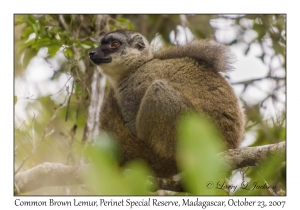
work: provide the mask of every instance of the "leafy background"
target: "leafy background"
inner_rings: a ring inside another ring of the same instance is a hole
[[[264,70],[255,67],[254,62],[244,69],[237,68],[233,73],[227,76],[237,94],[242,100],[247,117],[247,126],[243,146],[254,146],[275,143],[286,140],[286,110],[285,106],[286,90],[286,16],[282,14],[254,15],[145,15],[100,15],[105,21],[104,25],[99,26],[99,15],[18,15],[14,15],[15,34],[14,68],[15,84],[15,126],[14,130],[15,160],[15,171],[24,171],[44,162],[58,162],[68,165],[76,165],[82,160],[82,156],[87,156],[98,164],[100,169],[94,169],[87,178],[87,187],[79,186],[49,187],[25,194],[53,194],[57,195],[100,194],[150,194],[149,186],[142,181],[152,172],[142,162],[133,162],[127,167],[135,169],[124,179],[121,169],[116,166],[115,147],[99,144],[92,148],[85,149],[83,142],[85,130],[87,111],[90,100],[90,86],[94,68],[86,56],[90,50],[98,46],[99,36],[106,31],[121,29],[128,29],[140,32],[153,44],[153,48],[177,44],[181,45],[194,39],[212,39],[231,46],[235,53],[247,58],[252,57]],[[185,181],[186,188],[194,194],[238,195],[242,194],[269,195],[269,190],[239,190],[234,192],[223,190],[208,191],[203,187],[208,177],[231,184],[243,181],[259,181],[276,187],[275,192],[279,194],[286,190],[286,164],[272,161],[258,167],[252,167],[220,175],[215,168],[194,161],[212,159],[211,155],[199,153],[201,147],[196,137],[188,133],[200,132],[197,128],[202,126],[202,122],[192,117],[184,122],[178,136],[184,136],[185,141],[190,141],[179,154],[182,158],[179,165],[190,172]],[[261,71],[260,77],[251,75],[252,71]],[[236,72],[246,75],[243,79],[237,79]],[[213,149],[217,146],[213,143],[206,146]],[[213,131],[207,138],[214,139]],[[104,137],[99,138],[99,142],[106,141]],[[60,107],[65,102],[67,107]],[[57,116],[52,120],[53,115]]]

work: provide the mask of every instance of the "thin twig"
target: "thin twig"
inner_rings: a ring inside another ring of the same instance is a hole
[[[68,117],[70,102],[70,100],[73,92],[74,84],[74,79],[72,82],[71,92],[70,90],[67,104],[67,109],[65,119],[65,123],[67,121]]]
[[[282,80],[285,80],[285,78],[276,77],[268,76],[267,77],[252,79],[244,81],[236,82],[231,83],[231,85],[240,85],[238,84],[248,85],[256,81],[258,81],[266,79]]]
[[[63,90],[65,90],[65,88],[70,79],[73,78],[72,74],[60,90],[57,92],[56,93],[41,97],[37,98],[32,98],[34,99],[30,98],[31,97],[35,95],[32,95],[28,97],[24,98],[18,98],[18,100],[22,99],[31,100],[39,100],[39,99],[53,96],[57,94]]]
[[[64,19],[63,15],[59,15],[59,19],[61,23],[67,32],[68,30],[69,32],[69,28]]]
[[[25,120],[24,120],[17,129],[20,130],[21,126],[27,121]]]
[[[48,128],[56,117],[57,117],[58,112],[66,106],[65,102],[66,102],[66,99],[65,101],[58,109],[56,109],[53,115],[46,126],[43,131],[43,134],[38,143],[32,150],[30,154],[26,155],[28,156],[24,158],[21,164],[15,172],[14,174],[17,174],[23,166],[28,159],[34,154],[35,154],[36,150],[41,144],[45,138],[46,137],[50,135],[55,131],[53,130],[49,131],[51,132],[46,132]]]
[[[277,196],[277,194],[275,193],[271,187],[269,187],[267,188],[270,193],[274,196]],[[268,183],[264,178],[258,171],[257,173],[264,181],[267,185],[268,186],[270,186]]]
[[[34,123],[35,113],[33,113],[33,116],[31,124],[31,139],[35,140],[34,139],[34,128],[33,130]],[[33,143],[34,145],[34,140]]]
[[[261,122],[260,121],[256,121],[258,122],[255,122],[245,128],[245,130],[248,130],[257,125]]]

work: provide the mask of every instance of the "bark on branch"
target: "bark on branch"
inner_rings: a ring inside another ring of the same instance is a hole
[[[67,166],[60,163],[53,163],[45,162],[30,169],[24,172],[21,172],[15,175],[15,186],[18,192],[18,193],[22,193],[48,186],[65,186],[73,184],[83,184],[84,180],[84,171],[91,165],[89,164],[78,166]]]
[[[263,161],[268,157],[276,155],[279,159],[281,161],[286,161],[286,141],[275,144],[271,144],[262,146],[252,147],[248,147],[237,149],[231,149],[222,153],[218,154],[219,158],[222,159],[225,164],[227,170],[232,170],[248,166],[253,166]]]
[[[49,186],[64,186],[74,184],[84,184],[84,173],[88,167],[93,167],[92,164],[88,164],[79,166],[68,166],[58,163],[47,163],[47,162],[36,166],[24,172],[19,172],[15,177],[15,186],[18,192],[18,193],[22,193],[34,190],[42,187]],[[280,158],[279,161],[286,161],[286,142],[280,142],[280,143],[254,147],[249,147],[231,150],[224,152],[218,154],[218,157],[223,160],[226,166],[226,169],[231,170],[244,167],[251,166],[258,164],[267,158],[274,155],[278,156]],[[168,185],[177,185],[180,181],[177,176],[168,178],[157,178],[157,181],[160,187],[161,186],[169,188]]]

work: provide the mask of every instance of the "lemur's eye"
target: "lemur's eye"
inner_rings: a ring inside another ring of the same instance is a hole
[[[118,41],[112,41],[110,47],[114,49],[118,48],[120,44]]]

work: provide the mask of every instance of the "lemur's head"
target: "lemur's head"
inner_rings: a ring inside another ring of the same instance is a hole
[[[103,72],[106,75],[112,80],[119,80],[131,71],[133,71],[142,65],[153,57],[149,45],[148,41],[140,33],[124,30],[118,30],[106,34],[101,37],[100,42],[100,46],[96,48],[89,52],[89,56],[91,61],[96,65],[100,65]]]

